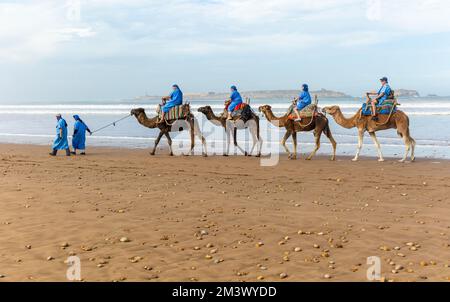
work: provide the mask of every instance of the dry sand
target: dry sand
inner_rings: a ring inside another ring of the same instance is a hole
[[[415,163],[400,164],[392,160],[380,164],[374,158],[355,163],[344,157],[333,163],[322,157],[309,162],[283,160],[274,168],[260,167],[258,159],[239,157],[169,157],[165,155],[149,156],[146,150],[104,149],[91,149],[88,156],[50,158],[45,147],[18,145],[0,145],[0,281],[65,281],[67,266],[64,262],[70,254],[80,256],[83,281],[125,280],[130,281],[281,281],[366,281],[367,256],[381,257],[382,275],[389,281],[448,281],[450,276],[450,163],[419,160]],[[130,242],[120,242],[126,236]]]

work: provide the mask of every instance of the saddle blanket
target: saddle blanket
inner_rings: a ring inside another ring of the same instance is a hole
[[[184,105],[176,106],[170,109],[168,113],[166,113],[165,118],[166,120],[170,120],[185,119],[189,113],[190,112],[190,108],[189,104],[182,104]],[[158,105],[156,112],[159,118],[161,118],[162,114],[162,110],[161,109],[162,105]]]
[[[395,113],[397,109],[395,100],[385,100],[382,104],[376,107],[377,111],[377,114],[385,115],[389,115],[390,114],[393,107],[394,107],[393,111],[391,112]],[[372,114],[372,108],[371,106],[364,103],[362,106],[362,115],[367,116],[373,115]]]
[[[301,118],[310,118],[317,115],[316,108],[318,107],[314,104],[311,104],[307,106],[300,111],[299,114]],[[294,111],[294,105],[291,105],[287,111],[288,119],[293,120],[297,119],[297,116],[295,112]]]

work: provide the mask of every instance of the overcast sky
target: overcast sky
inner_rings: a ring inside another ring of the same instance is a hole
[[[297,89],[304,82],[309,83],[312,89],[328,88],[359,96],[366,90],[378,88],[380,76],[388,76],[394,88],[418,89],[422,94],[434,93],[450,96],[450,1],[446,0],[192,0],[122,0],[30,0],[18,1],[0,0],[0,102],[26,101],[33,102],[119,100],[145,94],[166,94],[173,83],[178,83],[185,92],[226,91],[231,84],[235,84],[242,90],[277,89]]]

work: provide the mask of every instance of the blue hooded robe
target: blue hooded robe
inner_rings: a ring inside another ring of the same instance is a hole
[[[170,96],[170,100],[162,107],[163,112],[167,113],[169,112],[171,108],[182,105],[183,101],[183,94],[179,87],[177,86],[173,86],[177,88],[172,92]]]
[[[236,106],[237,106],[244,102],[243,101],[241,96],[239,92],[236,90],[234,90],[231,94],[230,96],[231,102],[229,106],[228,107],[228,112],[233,112]]]
[[[67,124],[65,120],[62,118],[57,122],[56,131],[56,137],[52,146],[53,150],[65,150],[69,149],[68,136]],[[62,137],[60,137],[60,130],[62,130]]]
[[[303,109],[312,103],[311,96],[308,90],[308,88],[305,89],[305,90],[300,93],[298,102],[297,103],[297,108],[299,111]]]
[[[78,115],[75,115],[74,118],[76,121],[74,127],[74,134],[72,139],[72,143],[73,149],[78,150],[85,150],[86,148],[86,144],[85,146],[86,140],[86,131],[89,131],[89,129],[85,123],[80,119]]]

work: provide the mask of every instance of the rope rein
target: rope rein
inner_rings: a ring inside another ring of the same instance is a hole
[[[376,125],[379,126],[383,126],[387,124],[388,124],[394,112],[394,111],[397,107],[397,100],[395,99],[394,105],[392,107],[390,111],[389,115],[387,119],[384,123],[380,123],[376,122]]]

